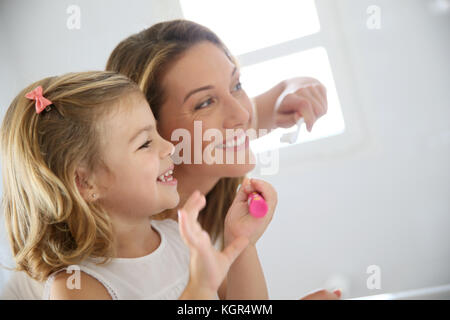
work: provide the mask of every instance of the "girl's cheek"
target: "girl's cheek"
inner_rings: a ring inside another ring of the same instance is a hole
[[[143,164],[143,168],[142,169],[146,168],[145,171],[147,172],[147,176],[151,177],[156,179],[159,173],[160,167],[160,159],[153,153],[149,153],[149,154],[146,158],[145,164]]]

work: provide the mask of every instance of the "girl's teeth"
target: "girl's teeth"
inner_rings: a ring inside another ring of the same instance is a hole
[[[173,177],[171,176],[173,172],[173,170],[170,170],[164,174],[162,174],[162,175],[158,177],[158,180],[162,182],[172,181],[173,179]]]

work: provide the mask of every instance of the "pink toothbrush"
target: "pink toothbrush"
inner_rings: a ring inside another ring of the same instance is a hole
[[[267,204],[265,200],[260,194],[256,192],[252,192],[252,193],[248,195],[248,203],[249,211],[251,215],[257,218],[261,218],[265,216],[268,210],[268,208]]]

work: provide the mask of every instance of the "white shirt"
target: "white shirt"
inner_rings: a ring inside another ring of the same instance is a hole
[[[161,243],[157,249],[148,255],[137,258],[115,258],[105,264],[96,265],[95,262],[102,259],[89,258],[78,265],[79,269],[95,278],[104,285],[113,299],[178,299],[188,283],[189,277],[189,250],[180,236],[177,222],[171,219],[164,220],[151,220],[152,225],[160,235]],[[15,272],[6,287],[3,298],[8,299],[48,299],[53,281],[56,274],[65,270],[65,268],[52,274],[44,284],[30,278],[23,272]]]

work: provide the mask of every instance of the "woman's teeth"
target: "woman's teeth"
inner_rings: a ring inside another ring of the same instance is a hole
[[[173,180],[172,173],[173,175],[173,170],[171,170],[167,171],[164,175],[163,173],[161,176],[159,176],[157,180],[162,182],[166,182],[171,181]]]
[[[221,144],[216,147],[218,148],[232,148],[236,146],[239,146],[245,143],[246,139],[246,135],[244,134],[235,139],[231,139],[233,140],[226,142],[226,144]]]

